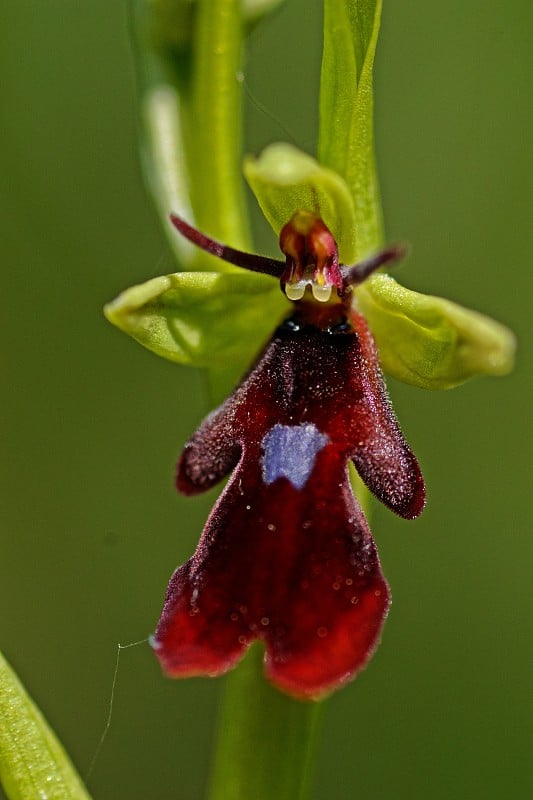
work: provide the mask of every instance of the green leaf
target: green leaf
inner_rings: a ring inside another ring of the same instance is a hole
[[[11,668],[0,653],[0,779],[9,800],[89,800],[91,799],[63,748]]]
[[[358,260],[379,248],[382,242],[382,226],[378,183],[375,162],[373,136],[373,65],[381,14],[381,0],[324,0],[324,46],[321,77],[319,137],[318,153],[320,162],[334,170],[344,178],[355,201],[355,217],[356,251],[354,260]]]
[[[247,365],[260,347],[269,337],[289,305],[276,282],[268,276],[240,272],[230,273],[194,272],[172,274],[155,278],[143,284],[129,288],[104,308],[108,320],[156,354],[174,362],[196,366],[231,369],[232,364]]]
[[[292,146],[284,143],[275,143],[266,148],[258,158],[248,157],[244,163],[244,172],[263,212],[277,234],[298,209],[317,213],[331,230],[337,242],[341,261],[349,264],[355,259],[355,210],[348,186],[338,174],[318,163],[315,159]]]
[[[384,370],[396,378],[410,384],[429,389],[447,389],[462,383],[475,375],[503,375],[511,371],[514,362],[515,338],[511,331],[499,323],[479,313],[464,308],[448,300],[411,291],[403,287],[388,275],[380,274],[372,277],[356,290],[358,302],[369,323],[380,352],[380,360]]]

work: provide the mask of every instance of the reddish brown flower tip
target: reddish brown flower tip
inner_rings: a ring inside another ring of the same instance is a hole
[[[351,679],[365,665],[377,645],[390,600],[371,533],[349,485],[347,463],[351,458],[371,491],[390,508],[406,518],[418,515],[424,505],[424,487],[417,461],[402,436],[388,399],[377,361],[374,343],[363,318],[352,311],[347,319],[343,305],[323,306],[319,315],[306,302],[278,330],[254,369],[227,401],[206,420],[187,445],[178,464],[177,487],[186,494],[205,490],[234,470],[230,480],[210,516],[194,556],[174,573],[153,643],[164,670],[171,676],[218,675],[232,668],[255,638],[264,641],[266,675],[279,689],[303,699],[320,697]]]
[[[393,264],[405,256],[406,248],[402,245],[393,245],[353,266],[340,265],[336,241],[324,222],[313,213],[298,210],[280,232],[280,247],[286,258],[286,262],[237,250],[222,244],[200,232],[174,213],[170,215],[171,222],[184,237],[205,251],[228,262],[251,271],[267,274],[280,279],[281,287],[291,301],[303,300],[309,288],[314,300],[323,303],[345,297],[352,287],[360,284],[376,270],[383,266]]]
[[[170,220],[176,229],[186,238],[194,244],[214,256],[247,270],[271,275],[280,278],[286,265],[282,261],[241,251],[222,244],[207,236],[190,225],[176,214],[170,214]]]

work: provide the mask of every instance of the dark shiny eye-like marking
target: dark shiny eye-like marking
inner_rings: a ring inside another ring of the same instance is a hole
[[[296,332],[300,330],[300,325],[292,318],[285,319],[280,326],[280,331]]]
[[[349,332],[353,330],[351,324],[346,319],[338,323],[332,325],[327,328],[328,332],[335,334],[340,334]]]

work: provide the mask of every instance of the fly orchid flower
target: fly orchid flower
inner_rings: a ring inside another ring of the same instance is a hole
[[[347,466],[351,460],[368,488],[393,511],[406,518],[416,517],[424,506],[424,487],[418,464],[401,433],[386,394],[380,368],[397,379],[423,388],[451,388],[476,375],[503,375],[512,369],[515,342],[512,333],[499,323],[442,298],[412,292],[378,269],[402,256],[402,249],[394,247],[368,259],[381,243],[381,218],[372,134],[372,71],[382,4],[373,0],[324,3],[324,43],[321,75],[318,160],[285,143],[270,144],[258,158],[245,158],[244,174],[267,220],[279,237],[285,261],[256,256],[222,245],[177,217],[171,218],[181,237],[168,225],[180,270],[127,289],[104,308],[109,320],[153,352],[173,362],[206,368],[214,392],[248,366],[261,344],[270,340],[248,375],[221,407],[208,417],[186,446],[178,466],[177,487],[185,495],[201,492],[232,475],[210,516],[194,556],[174,573],[153,643],[166,673],[178,676],[222,673],[234,666],[254,639],[264,640],[267,676],[277,687],[299,698],[315,698],[345,683],[363,666],[376,646],[390,599],[370,530],[348,483]],[[178,28],[183,34],[197,24],[199,29],[176,56],[175,29],[165,23],[140,38],[162,69],[152,69],[152,60],[143,58],[143,109],[150,180],[160,211],[174,207],[223,239],[245,246],[246,225],[239,180],[239,99],[235,74],[242,23],[256,4],[218,4],[216,22],[211,8]],[[277,290],[273,276],[280,281],[284,296]]]
[[[173,215],[175,228],[199,247],[236,265],[279,278],[283,289],[294,309],[280,325],[253,369],[221,407],[208,416],[184,448],[178,467],[177,490],[187,495],[205,491],[232,472],[232,476],[210,515],[195,554],[172,577],[153,645],[166,673],[173,676],[218,675],[233,667],[255,639],[264,640],[266,675],[281,690],[301,698],[316,698],[347,682],[366,664],[376,646],[389,605],[389,594],[370,529],[349,485],[348,466],[350,459],[372,493],[394,512],[411,520],[424,508],[425,489],[418,463],[402,435],[387,396],[374,341],[364,318],[352,302],[352,290],[377,268],[400,258],[404,249],[394,246],[350,268],[339,264],[336,241],[324,223],[313,214],[299,210],[283,228],[279,240],[286,262],[243,253],[215,242]]]

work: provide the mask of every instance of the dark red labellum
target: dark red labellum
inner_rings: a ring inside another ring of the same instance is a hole
[[[414,518],[424,509],[425,491],[418,463],[402,435],[387,396],[374,342],[363,317],[341,300],[334,304],[318,303],[310,299],[295,304],[295,313],[280,327],[250,373],[221,407],[209,415],[184,448],[178,467],[177,486],[180,492],[191,495],[208,489],[232,472],[231,477],[210,515],[194,556],[172,576],[153,645],[166,673],[173,676],[220,675],[236,664],[254,639],[262,639],[266,648],[265,665],[267,677],[280,689],[299,698],[316,698],[347,682],[365,665],[376,647],[389,605],[389,589],[381,571],[376,545],[349,483],[348,466],[350,459],[372,493],[392,510],[404,518]]]

